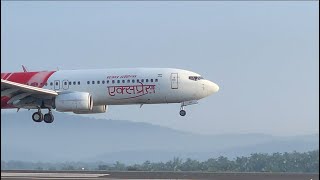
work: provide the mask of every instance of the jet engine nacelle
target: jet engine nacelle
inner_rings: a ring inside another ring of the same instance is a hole
[[[57,111],[64,112],[83,111],[88,111],[92,110],[93,105],[93,101],[92,97],[89,93],[85,92],[70,92],[66,93],[60,94],[55,98],[55,107]]]
[[[73,111],[73,113],[78,114],[90,114],[99,113],[103,113],[107,112],[108,108],[108,106],[106,105],[100,105],[98,106],[93,106],[92,110],[88,110],[82,111],[83,110],[79,111]]]

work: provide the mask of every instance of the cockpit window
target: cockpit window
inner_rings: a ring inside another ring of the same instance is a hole
[[[200,76],[189,76],[189,79],[195,81],[197,81],[205,78],[202,77]]]

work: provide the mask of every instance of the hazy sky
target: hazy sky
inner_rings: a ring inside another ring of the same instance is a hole
[[[86,2],[82,1],[66,2],[7,2],[1,2],[1,72],[14,71],[21,71],[21,64],[26,65],[29,70],[43,70],[66,69],[137,67],[173,67],[194,71],[219,84],[220,89],[218,93],[200,101],[199,105],[187,106],[187,117],[179,117],[180,104],[160,105],[144,105],[140,110],[139,105],[123,106],[111,106],[108,113],[97,116],[109,119],[129,120],[157,124],[181,130],[210,134],[233,133],[264,133],[284,136],[319,132],[319,2],[222,2],[143,2]]]

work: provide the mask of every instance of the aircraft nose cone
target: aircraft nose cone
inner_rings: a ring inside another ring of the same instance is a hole
[[[219,91],[219,86],[216,84],[210,81],[209,81],[207,85],[208,86],[207,90],[208,88],[208,95],[210,95]]]

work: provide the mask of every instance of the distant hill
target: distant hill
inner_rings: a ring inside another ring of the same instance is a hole
[[[318,149],[319,145],[319,134],[302,136],[288,137],[278,137],[262,134],[236,134],[214,135],[202,135],[179,131],[164,127],[144,123],[140,123],[122,120],[115,120],[97,119],[63,113],[55,113],[55,121],[53,124],[39,123],[34,123],[31,119],[32,112],[24,111],[16,113],[1,113],[1,160],[44,161],[54,162],[63,161],[98,161],[111,162],[120,161],[126,163],[139,163],[146,160],[157,161],[166,161],[175,157],[187,158],[188,157],[195,159],[202,160],[223,155],[231,158],[237,156],[244,156],[258,152],[268,153],[279,152],[288,152],[297,151],[301,152]]]

